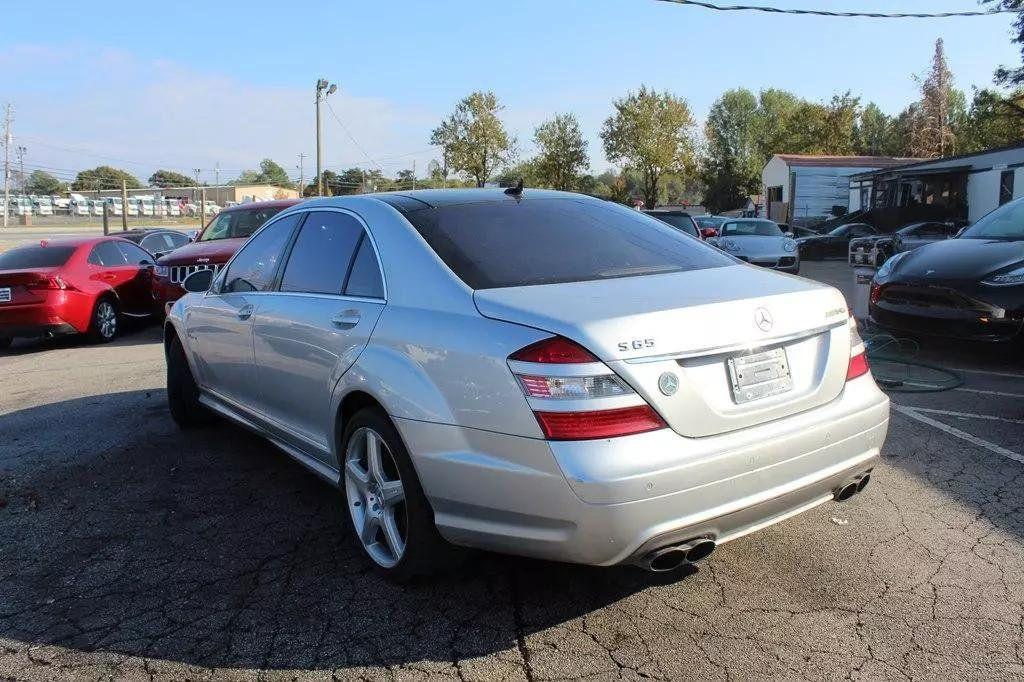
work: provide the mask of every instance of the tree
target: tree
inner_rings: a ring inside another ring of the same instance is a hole
[[[917,157],[928,158],[950,155],[954,153],[957,141],[953,130],[952,102],[953,98],[952,77],[945,58],[943,41],[940,37],[936,42],[930,71],[921,82],[921,97],[916,115],[912,122],[910,145],[912,154]]]
[[[646,205],[656,206],[662,176],[667,173],[685,174],[692,169],[694,160],[694,147],[692,136],[694,120],[686,100],[666,92],[660,94],[643,86],[638,91],[613,102],[615,113],[604,122],[601,132],[606,157],[611,161],[621,163],[635,170],[639,174],[642,194]]]
[[[431,144],[442,147],[445,173],[449,170],[461,172],[474,179],[481,188],[497,168],[510,161],[514,142],[506,132],[498,116],[502,108],[493,92],[477,92],[472,93],[458,103],[453,113],[432,131]]]
[[[285,170],[278,164],[271,159],[267,158],[261,161],[259,171],[249,170],[245,170],[231,183],[235,185],[254,184],[269,184],[284,187],[291,187],[293,184]]]
[[[398,172],[395,181],[395,185],[400,189],[412,189],[416,182],[415,173],[410,169],[405,169]]]
[[[705,126],[705,137],[706,143],[702,157],[702,179],[706,189],[704,201],[715,212],[732,209],[740,205],[743,197],[757,191],[761,180],[761,171],[766,161],[761,155],[758,145],[759,118],[758,101],[754,94],[748,90],[741,88],[727,91],[711,106]]]
[[[863,155],[877,156],[898,154],[897,142],[894,135],[894,121],[882,111],[876,104],[872,102],[865,106],[860,115],[855,132],[855,144],[857,153]]]
[[[992,4],[996,8],[1009,10],[1018,12],[1017,18],[1013,25],[1016,35],[1011,42],[1020,45],[1020,53],[1024,61],[1024,0],[981,0],[981,4]],[[1024,84],[1024,66],[1013,68],[1002,66],[996,70],[994,79],[997,84],[1015,89]],[[1014,100],[1011,96],[1009,105],[1016,115],[1024,116],[1024,103]]]
[[[169,170],[158,170],[149,177],[148,182],[150,186],[163,188],[174,187],[187,187],[195,185],[195,179],[181,173]]]
[[[1005,96],[993,90],[983,89],[975,92],[963,126],[958,133],[959,150],[963,153],[969,153],[991,148],[1007,146],[1024,140],[1024,117],[1020,116],[1015,107],[1024,107],[1024,88]]]
[[[587,144],[582,135],[577,119],[571,114],[560,114],[536,127],[534,140],[539,152],[534,164],[534,169],[542,184],[563,191],[575,189],[579,186],[580,176],[589,164],[587,152]]]
[[[65,189],[66,185],[52,175],[44,171],[36,170],[31,173],[27,178],[24,189],[25,192],[30,194],[49,195],[62,193]]]
[[[123,181],[128,189],[137,189],[143,187],[137,178],[126,171],[108,166],[98,166],[97,168],[80,171],[71,186],[72,191],[91,191],[108,189],[120,189]]]

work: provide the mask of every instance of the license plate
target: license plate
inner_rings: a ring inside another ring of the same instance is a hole
[[[740,404],[783,393],[792,389],[792,381],[785,348],[777,348],[771,350],[729,358],[728,367],[732,388],[734,402]]]
[[[0,303],[4,303],[9,302],[12,300],[11,288],[0,288]]]

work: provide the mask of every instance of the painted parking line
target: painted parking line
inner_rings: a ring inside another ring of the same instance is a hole
[[[1018,379],[1024,379],[1024,373],[1018,373],[988,370],[964,368],[960,367],[949,367],[950,370],[959,372],[995,376]]]
[[[939,409],[913,406],[908,406],[916,412],[922,412],[928,414],[935,414],[962,418],[966,418],[1004,422],[1013,424],[1024,425],[1024,419],[1017,419],[981,414]]]
[[[1011,460],[1024,464],[1024,456],[1013,451],[931,418],[921,413],[915,408],[895,404],[891,407],[901,414],[907,417],[938,429],[948,434]]]
[[[997,396],[1001,397],[1024,398],[1024,394],[996,391],[959,387],[952,390],[979,394]]]

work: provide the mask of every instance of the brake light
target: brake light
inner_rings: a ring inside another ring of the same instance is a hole
[[[547,439],[554,440],[579,440],[605,438],[635,434],[665,428],[666,424],[658,414],[647,404],[630,407],[604,410],[571,412],[534,412]]]
[[[884,288],[885,287],[874,282],[872,282],[870,288],[870,302],[873,304],[877,304],[881,297]]]
[[[870,368],[865,353],[863,352],[851,357],[849,361],[846,380],[849,381],[868,373]]]
[[[545,438],[552,440],[582,440],[615,437],[640,433],[667,427],[660,415],[637,394],[631,386],[582,346],[566,338],[555,336],[530,345],[509,356],[509,365],[529,402]]]
[[[61,276],[54,276],[32,282],[25,285],[26,289],[33,290],[63,290],[74,289]]]
[[[510,356],[510,360],[525,362],[553,364],[573,364],[597,362],[597,358],[580,345],[563,337],[555,336],[527,346]]]
[[[846,380],[848,381],[861,376],[869,372],[869,367],[866,355],[866,349],[863,341],[859,334],[856,321],[851,315],[848,321],[850,333],[850,340],[851,356],[848,365]]]

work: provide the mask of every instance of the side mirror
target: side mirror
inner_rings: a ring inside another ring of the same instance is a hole
[[[196,241],[198,237],[198,230],[191,230],[187,233],[188,237],[188,241],[191,243]]]
[[[145,259],[140,260],[139,265],[143,267],[151,267],[155,265],[155,264],[152,260],[143,258]]]
[[[193,293],[203,293],[208,291],[212,283],[214,274],[213,270],[206,269],[194,272],[186,277],[181,286],[186,292]]]

